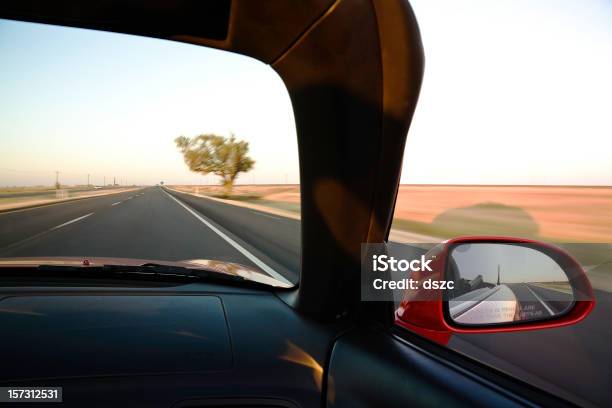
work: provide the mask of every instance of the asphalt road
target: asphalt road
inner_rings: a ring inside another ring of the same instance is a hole
[[[559,396],[573,400],[581,406],[610,406],[610,380],[612,376],[612,349],[609,344],[612,339],[612,326],[610,320],[612,309],[612,293],[595,290],[596,307],[586,319],[578,324],[559,328],[521,332],[487,334],[459,335],[453,337],[449,345],[453,349],[484,362],[536,386],[547,389]]]
[[[235,262],[259,268],[262,263],[275,272],[293,282],[297,282],[299,266],[299,222],[256,211],[181,194],[171,193],[195,211],[208,225],[196,217],[178,201],[158,186],[139,190],[0,214],[0,257],[65,256],[92,257],[100,256],[160,260],[211,259]]]
[[[518,301],[518,318],[521,320],[546,319],[559,314],[565,311],[571,305],[572,299],[572,295],[540,287],[533,284],[523,283],[511,283],[506,284],[512,291]]]
[[[105,256],[161,260],[214,259],[258,266],[258,261],[294,283],[298,280],[300,252],[300,225],[298,221],[172,191],[172,196],[157,186],[140,190],[80,200],[31,209],[0,214],[0,257],[61,256]],[[612,293],[596,290],[597,307],[585,321],[570,327],[527,332],[466,335],[454,336],[449,344],[451,348],[582,405],[605,406],[610,404],[609,390],[612,373],[612,326],[609,322],[612,315]],[[419,255],[424,251],[418,248],[415,253]]]

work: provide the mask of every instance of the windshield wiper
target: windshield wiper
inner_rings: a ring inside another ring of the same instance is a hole
[[[175,276],[187,278],[192,278],[205,279],[210,278],[237,281],[245,281],[246,279],[241,276],[228,274],[208,269],[201,269],[153,263],[147,263],[137,266],[133,266],[106,264],[101,268],[105,271],[109,271],[117,273],[132,273],[149,274],[168,277],[169,276]]]
[[[153,263],[147,263],[140,265],[107,264],[100,266],[85,266],[42,264],[35,268],[39,271],[59,273],[70,273],[70,275],[78,274],[87,277],[113,277],[118,278],[122,277],[139,278],[157,278],[173,280],[177,279],[184,280],[213,280],[234,281],[243,282],[248,280],[241,276],[237,275],[232,275],[208,269],[199,269]]]

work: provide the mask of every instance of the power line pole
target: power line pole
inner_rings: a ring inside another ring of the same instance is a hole
[[[113,186],[116,185],[116,177],[113,177]]]
[[[90,174],[87,174],[87,185],[89,188],[90,184]]]
[[[56,189],[59,189],[59,171],[55,171],[56,175],[56,181],[55,183]]]

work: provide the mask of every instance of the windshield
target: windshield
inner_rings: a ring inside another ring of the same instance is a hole
[[[300,239],[299,177],[296,133],[290,99],[282,81],[270,67],[251,58],[217,50],[162,40],[94,31],[0,20],[0,157],[0,266],[15,265],[15,257],[29,264],[73,264],[85,260],[93,264],[136,265],[153,262],[195,267],[214,267],[229,274],[241,269],[259,272],[284,283],[296,284],[299,279]],[[240,269],[224,263],[235,263],[247,268]]]

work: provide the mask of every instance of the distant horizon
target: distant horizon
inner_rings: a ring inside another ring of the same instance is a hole
[[[175,137],[212,133],[227,136],[233,131],[238,139],[249,142],[249,155],[256,161],[253,171],[239,175],[236,184],[299,184],[298,143],[293,111],[286,85],[270,66],[243,55],[177,42],[129,35],[0,19],[0,90],[0,185],[53,185],[58,170],[60,184],[87,184],[103,185],[105,175],[143,186],[163,181],[176,185],[216,185],[213,177],[190,173],[174,143]],[[469,2],[413,0],[412,5],[419,22],[427,62],[419,98],[405,146],[401,178],[402,185],[529,186],[611,186],[612,178],[612,120],[607,110],[612,104],[612,36],[609,22],[612,17],[612,2],[584,0],[579,8],[570,0],[514,1],[493,2],[482,0]]]
[[[560,187],[565,188],[612,188],[612,185],[574,185],[552,184],[445,184],[423,183],[401,183],[400,186],[417,187],[507,187],[523,187],[556,188]],[[115,184],[110,183],[106,184],[85,184],[61,184],[61,186],[70,187],[105,186],[153,186],[160,183],[146,184],[131,183]],[[276,183],[271,182],[267,183],[240,183],[233,185],[237,187],[240,186],[300,186],[300,183]],[[0,188],[55,188],[54,184],[37,184],[35,185],[0,185]],[[164,183],[164,185],[173,186],[221,186],[221,183],[197,184],[175,183]]]

